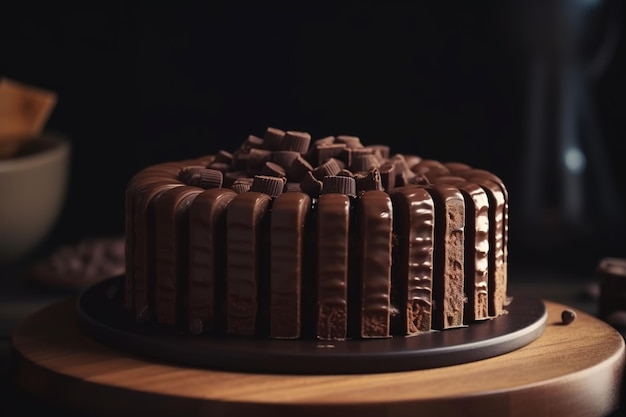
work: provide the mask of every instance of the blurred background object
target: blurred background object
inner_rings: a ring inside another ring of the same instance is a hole
[[[69,179],[71,147],[69,139],[64,136],[49,132],[45,132],[21,145],[17,153],[0,161],[0,265],[19,261],[33,253],[44,242],[58,221],[65,203]]]
[[[609,157],[607,149],[613,141],[624,141],[602,125],[600,117],[596,83],[603,79],[622,42],[623,5],[621,0],[546,0],[514,3],[510,10],[515,34],[525,51],[526,90],[525,134],[519,194],[518,215],[522,233],[517,234],[528,246],[548,254],[565,250],[567,259],[579,259],[591,256],[590,245],[605,247],[605,239],[613,240],[612,244],[621,244],[626,216],[623,187],[618,187],[618,159]]]
[[[123,233],[123,189],[131,175],[149,164],[234,149],[249,134],[260,134],[267,126],[310,131],[314,137],[346,133],[360,136],[365,143],[386,142],[398,153],[416,153],[428,158],[463,162],[495,172],[508,184],[511,197],[510,264],[591,273],[602,256],[626,256],[624,213],[621,205],[626,195],[626,164],[621,163],[626,141],[626,51],[623,1],[521,0],[476,2],[316,2],[314,6],[298,4],[208,2],[144,3],[139,6],[123,2],[65,10],[57,4],[44,5],[37,13],[16,10],[0,29],[0,74],[57,92],[62,99],[50,118],[50,127],[73,137],[72,168],[66,207],[49,241],[48,251],[95,236],[117,236]],[[567,236],[567,231],[584,231],[580,236]],[[571,150],[565,163],[561,161],[566,148]]]

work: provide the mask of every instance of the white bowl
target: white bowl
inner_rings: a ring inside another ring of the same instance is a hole
[[[71,147],[69,141],[64,135],[46,132],[39,137],[28,142],[18,154],[12,157],[0,160],[0,263],[17,261],[38,247],[56,224],[65,201],[68,185]]]

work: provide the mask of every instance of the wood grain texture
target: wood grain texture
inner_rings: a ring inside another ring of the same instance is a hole
[[[341,416],[412,416],[419,415],[442,416],[604,416],[618,407],[625,356],[624,339],[616,330],[596,318],[576,309],[577,319],[567,326],[561,324],[561,313],[567,306],[547,301],[548,319],[544,333],[532,343],[509,354],[461,365],[416,371],[353,375],[278,375],[214,371],[154,362],[104,346],[82,334],[77,326],[74,310],[75,298],[42,309],[24,320],[15,330],[12,337],[11,375],[18,387],[41,398],[90,415],[158,415],[215,416],[252,414],[256,415]]]

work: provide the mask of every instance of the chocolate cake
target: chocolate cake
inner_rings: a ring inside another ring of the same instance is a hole
[[[385,144],[364,145],[357,136],[329,136],[314,140],[308,132],[288,131],[270,127],[260,136],[251,135],[236,149],[194,159],[152,165],[133,175],[126,189],[126,269],[124,303],[138,321],[176,327],[194,337],[225,335],[254,338],[339,340],[402,337],[472,325],[478,321],[494,319],[506,313],[507,279],[508,194],[504,183],[493,173],[458,162],[441,162],[414,155],[392,154]]]

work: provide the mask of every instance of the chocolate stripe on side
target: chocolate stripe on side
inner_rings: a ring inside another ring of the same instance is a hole
[[[502,234],[503,260],[504,268],[504,288],[506,289],[508,285],[508,246],[509,224],[509,200],[508,191],[503,181],[493,173],[483,169],[468,169],[470,170],[460,172],[465,177],[474,176],[483,177],[498,184],[503,194],[504,202],[502,213],[503,217]],[[505,305],[509,301],[505,300]],[[504,296],[507,297],[506,293]]]
[[[507,276],[506,275],[506,265],[504,261],[504,244],[505,226],[504,222],[505,202],[505,197],[499,185],[483,176],[469,177],[468,181],[477,182],[486,191],[489,199],[489,220],[490,226],[489,233],[490,237],[489,248],[489,287],[490,299],[489,312],[491,316],[497,316],[505,313]]]
[[[156,256],[155,269],[155,310],[157,322],[170,325],[182,324],[184,309],[183,304],[187,294],[188,262],[189,257],[188,248],[188,233],[189,227],[188,210],[193,200],[203,191],[195,187],[187,186],[181,186],[163,192],[155,205],[155,252]]]
[[[160,178],[158,182],[150,182],[134,193],[134,205],[135,209],[133,217],[134,243],[134,248],[132,256],[134,305],[136,319],[141,322],[150,320],[154,312],[155,262],[155,243],[154,234],[155,212],[155,203],[163,192],[173,188],[183,186],[171,181],[164,182]]]
[[[178,167],[176,163],[169,163],[155,166],[145,170],[147,173],[142,170],[134,175],[127,184],[125,191],[125,279],[125,284],[124,303],[125,307],[131,311],[136,311],[133,294],[135,277],[134,262],[136,239],[134,227],[136,204],[136,200],[135,195],[142,189],[154,183],[162,182],[167,183],[177,183],[176,174],[178,171]]]
[[[391,260],[392,245],[391,241],[393,216],[391,201],[386,192],[373,190],[364,192],[358,200],[358,211],[362,250],[360,251],[361,275],[360,334],[361,338],[382,338],[390,336],[390,320]]]
[[[440,330],[463,326],[463,315],[465,299],[464,288],[464,248],[465,206],[464,199],[461,193],[456,187],[445,185],[434,185],[428,189],[435,204],[435,256],[433,260],[434,275],[438,278],[433,283],[434,312],[433,319],[433,327]]]
[[[413,335],[431,330],[432,322],[433,249],[433,241],[435,212],[433,200],[430,195],[423,187],[408,187],[396,188],[390,195],[393,207],[393,228],[397,243],[394,248],[393,254],[392,277],[392,302],[399,310],[398,320],[393,320],[393,333],[403,335]]]
[[[302,266],[305,226],[311,205],[311,199],[307,194],[296,192],[279,195],[274,201],[271,214],[270,243],[270,337],[284,339],[295,339],[301,336],[301,305],[303,265]]]
[[[317,338],[321,340],[343,340],[347,338],[348,326],[348,287],[350,198],[340,194],[324,194],[319,197],[317,205],[318,279],[318,304],[316,320]]]
[[[267,262],[263,257],[264,253],[263,246],[264,223],[267,219],[271,203],[271,197],[267,194],[255,192],[247,192],[236,196],[231,202],[227,211],[227,280],[226,331],[231,334],[255,336],[257,318],[260,312],[260,296],[262,275],[266,273],[262,265]]]
[[[454,177],[438,177],[435,182],[450,184],[459,188],[465,199],[466,210],[465,241],[465,290],[467,297],[467,301],[464,314],[466,323],[477,320],[489,319],[489,294],[488,289],[489,263],[488,259],[489,253],[489,199],[484,189],[478,184]]]
[[[233,190],[219,188],[207,190],[196,197],[189,209],[189,282],[188,315],[189,327],[191,332],[197,334],[215,329],[217,317],[223,317],[223,309],[222,302],[225,298],[226,258],[226,210],[230,202],[237,195]]]

